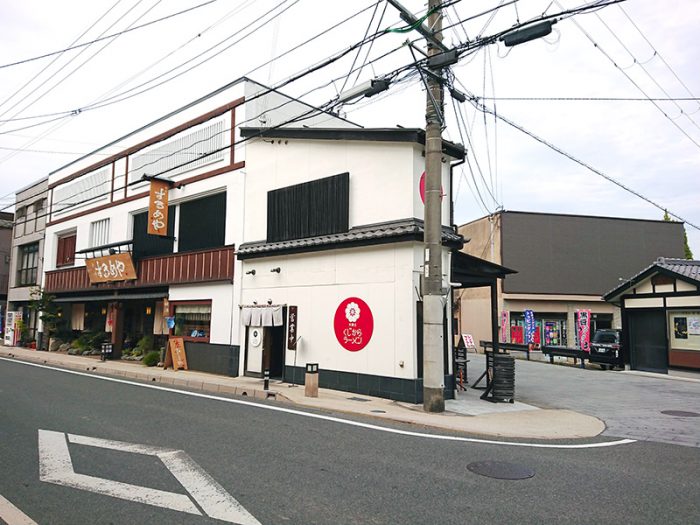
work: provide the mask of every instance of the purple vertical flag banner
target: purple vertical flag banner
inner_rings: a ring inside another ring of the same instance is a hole
[[[535,322],[534,311],[530,310],[524,310],[525,326],[525,334],[526,338],[525,343],[528,344],[533,344],[535,341],[535,334],[536,326]]]

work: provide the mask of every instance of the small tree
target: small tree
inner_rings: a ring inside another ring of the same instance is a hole
[[[40,319],[43,323],[47,339],[60,330],[61,325],[64,321],[59,315],[59,309],[55,302],[55,296],[48,294],[40,288],[36,287],[31,290],[30,294],[31,300],[29,305],[29,309],[38,313]]]
[[[689,260],[693,260],[693,253],[689,246],[688,242],[687,233],[684,227],[683,231],[684,237],[684,255],[685,259]],[[667,211],[668,210],[664,210],[663,220],[669,222],[671,221],[671,218]]]

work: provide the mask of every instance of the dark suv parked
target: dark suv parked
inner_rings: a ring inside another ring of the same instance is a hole
[[[618,367],[624,367],[623,353],[620,341],[621,331],[616,329],[601,329],[594,333],[590,348],[590,362],[599,364],[602,369]]]

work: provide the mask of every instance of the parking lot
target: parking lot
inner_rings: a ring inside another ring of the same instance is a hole
[[[602,371],[593,366],[586,369],[540,361],[533,355],[534,360],[516,359],[516,369],[515,384],[516,400],[543,408],[566,408],[594,416],[604,421],[607,427],[604,434],[612,436],[700,447],[700,374],[685,373],[680,377],[671,375],[667,377],[644,375],[631,371]],[[485,366],[483,354],[469,354],[469,382],[471,386],[483,371]],[[664,411],[695,413],[696,417],[664,414]]]

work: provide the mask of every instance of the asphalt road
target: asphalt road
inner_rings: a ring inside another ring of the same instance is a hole
[[[619,371],[607,371],[552,364],[518,359],[516,363],[516,399],[542,408],[565,408],[597,417],[606,423],[604,435],[700,447],[700,417],[681,417],[665,414],[666,410],[700,414],[700,383],[665,378],[645,377]],[[484,370],[483,354],[470,354],[470,378],[475,378]]]
[[[151,454],[127,451],[119,444],[102,447],[86,444],[88,437],[184,451],[210,477],[203,480],[224,490],[262,524],[456,524],[488,522],[519,523],[697,523],[700,512],[700,449],[692,447],[646,442],[591,449],[549,449],[448,441],[390,433],[312,417],[100,379],[0,360],[0,495],[39,524],[184,524],[227,523],[208,516],[203,501],[211,497],[191,484],[186,490],[161,459]],[[467,464],[487,460],[507,462],[533,469],[534,477],[518,481],[493,479],[469,472]],[[133,501],[155,490],[194,502],[199,515]],[[68,479],[67,469],[104,491],[127,486],[125,499],[59,484],[55,480]],[[54,482],[40,481],[38,440],[42,430],[44,474],[53,468]],[[71,461],[62,461],[53,445],[62,441],[69,452]],[[431,433],[423,429],[389,424],[389,428]],[[0,498],[0,516],[9,514]],[[287,407],[273,401],[262,406]]]

